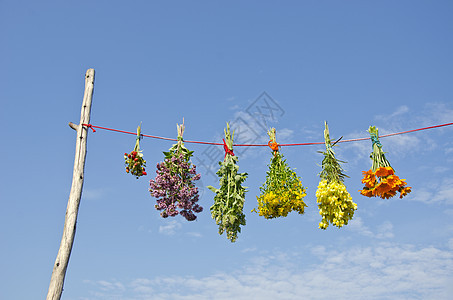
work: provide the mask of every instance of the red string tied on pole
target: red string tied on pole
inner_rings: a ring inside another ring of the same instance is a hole
[[[83,124],[81,125],[88,127],[86,128],[91,128],[93,132],[97,132],[96,131],[91,124]]]
[[[225,152],[225,157],[223,158],[226,158],[226,155],[229,154],[233,156],[235,156],[235,155],[232,150],[230,150],[226,144],[225,139],[223,139],[223,145]]]

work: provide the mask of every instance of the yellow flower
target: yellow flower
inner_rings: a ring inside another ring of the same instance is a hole
[[[327,180],[321,180],[318,186],[317,194],[317,201],[319,209],[319,213],[322,217],[322,221],[320,224],[319,228],[326,229],[330,223],[337,227],[341,227],[348,223],[349,220],[352,219],[354,212],[357,208],[357,206],[352,200],[352,198],[347,191],[345,185],[341,182],[335,181],[327,183]]]

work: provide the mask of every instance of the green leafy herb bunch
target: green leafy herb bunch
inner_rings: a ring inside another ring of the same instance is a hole
[[[215,192],[214,203],[210,208],[212,217],[216,222],[219,227],[219,234],[226,232],[227,237],[231,242],[235,242],[241,229],[246,223],[245,217],[243,210],[247,188],[242,186],[248,175],[247,173],[238,173],[239,167],[237,164],[238,159],[233,152],[233,146],[234,130],[231,135],[228,122],[227,127],[224,131],[225,135],[224,143],[225,153],[224,161],[219,162],[220,168],[216,173],[219,177],[220,188],[217,189],[212,186],[207,186],[211,191]]]

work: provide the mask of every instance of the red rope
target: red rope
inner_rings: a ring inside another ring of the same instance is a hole
[[[223,139],[223,145],[225,152],[225,159],[228,153],[229,154],[233,156],[235,156],[235,155],[232,150],[230,150],[226,144],[225,139]]]
[[[381,135],[378,137],[380,138],[398,135],[415,132],[430,129],[453,125],[453,121],[452,123],[448,123],[444,124],[431,126],[427,127],[410,130],[401,132],[393,133],[389,134]],[[306,143],[286,144],[280,144],[280,146],[290,146],[307,145],[311,145],[324,144],[324,142],[317,142],[313,143]],[[338,141],[338,143],[349,142],[359,141],[366,140],[370,140],[369,136],[366,138],[358,138]]]
[[[381,135],[378,137],[380,138],[398,135],[420,131],[430,129],[436,128],[453,125],[453,122],[443,124],[426,127],[411,130],[400,132]],[[122,133],[136,135],[136,133],[132,132],[103,127],[97,126],[90,124],[82,124],[82,125],[92,129],[95,133],[94,127],[95,128],[112,131]],[[317,145],[324,144],[324,142],[311,142],[309,143],[301,143],[283,144],[279,144],[279,146],[296,146]],[[208,142],[198,141],[194,141],[184,140],[185,143],[192,143],[214,145],[219,145],[221,146],[226,144],[220,143]],[[173,141],[177,141],[177,139],[157,136],[149,135],[142,134],[143,137],[147,137],[152,138]],[[369,140],[371,139],[368,137],[366,138],[359,138],[344,140],[340,140],[339,143]],[[267,144],[234,144],[233,146],[245,147],[254,146],[270,146]]]
[[[83,124],[81,125],[88,127],[86,128],[91,128],[93,132],[97,132],[96,131],[91,124]]]
[[[135,135],[137,134],[133,132],[131,132],[103,127],[90,124],[81,124],[84,126],[106,130],[111,131],[128,134]],[[142,134],[141,135],[141,136],[146,137],[158,139],[173,141],[179,141],[176,139],[150,135]],[[184,140],[185,143],[196,143],[203,144],[220,145],[224,145],[221,143],[206,142],[198,141],[189,141]]]

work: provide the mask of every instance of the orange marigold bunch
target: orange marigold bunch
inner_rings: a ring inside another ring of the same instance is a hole
[[[380,197],[384,199],[388,199],[394,196],[399,192],[401,198],[411,192],[411,187],[405,187],[407,183],[406,183],[405,179],[401,179],[396,175],[395,175],[392,167],[388,166],[389,167],[380,167],[374,173],[371,169],[367,171],[362,171],[364,177],[361,182],[365,184],[363,190],[359,190],[361,194],[368,197]]]
[[[395,174],[394,170],[386,158],[382,149],[382,145],[379,140],[378,129],[372,125],[368,131],[370,134],[372,142],[373,151],[370,156],[372,160],[372,168],[367,171],[363,171],[363,177],[362,181],[365,185],[363,189],[358,191],[363,195],[369,197],[380,197],[384,199],[388,199],[394,196],[399,192],[401,198],[411,192],[411,187],[406,187],[407,184],[405,179],[401,179]]]

